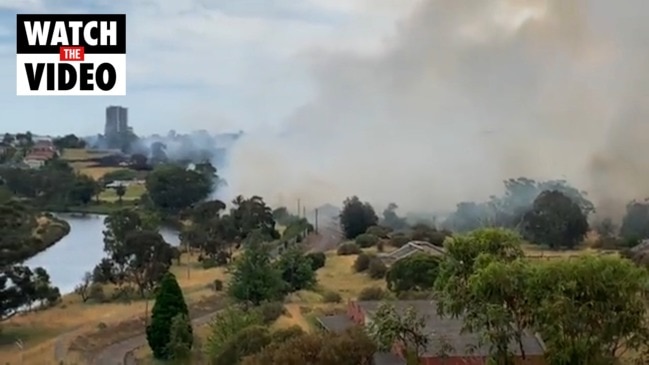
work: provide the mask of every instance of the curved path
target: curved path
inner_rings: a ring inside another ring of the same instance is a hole
[[[134,350],[147,345],[146,335],[143,333],[141,334],[116,343],[109,346],[100,351],[97,356],[93,359],[92,364],[97,365],[121,365],[134,364],[132,355],[129,356]],[[207,323],[221,310],[228,304],[224,303],[215,310],[216,311],[192,319],[192,326],[199,326]]]

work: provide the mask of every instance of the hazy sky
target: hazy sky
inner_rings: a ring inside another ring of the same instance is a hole
[[[372,50],[395,25],[395,21],[412,8],[410,0],[178,0],[170,1],[124,0],[0,0],[0,107],[2,111],[1,130],[56,134],[71,132],[94,135],[102,130],[105,106],[113,104],[130,107],[130,124],[140,133],[164,133],[172,128],[181,131],[204,128],[212,131],[248,129],[284,120],[298,106],[308,101],[312,94],[312,85],[304,58],[312,48]],[[127,97],[19,97],[15,95],[15,14],[20,13],[127,13]]]

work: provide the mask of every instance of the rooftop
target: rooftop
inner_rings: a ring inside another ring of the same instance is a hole
[[[436,301],[428,300],[414,300],[410,301],[398,301],[390,302],[398,312],[404,313],[409,307],[413,307],[420,316],[424,316],[426,320],[425,332],[429,334],[430,340],[424,356],[437,356],[442,353],[442,349],[450,345],[452,351],[445,351],[448,356],[487,356],[489,352],[489,345],[480,345],[481,338],[478,334],[463,332],[463,318],[456,318],[440,317],[437,313]],[[522,338],[525,355],[542,355],[544,351],[544,346],[538,337],[529,333]],[[370,318],[383,302],[377,301],[361,301],[357,303]],[[512,341],[510,346],[512,352],[517,355],[521,355],[517,344]]]
[[[318,322],[329,331],[335,333],[341,333],[350,328],[355,324],[349,319],[347,315],[330,315],[328,316],[323,316],[317,317]]]
[[[383,262],[387,264],[391,264],[406,257],[410,256],[416,253],[423,253],[431,255],[439,256],[443,256],[445,254],[445,250],[443,247],[439,247],[425,241],[410,241],[400,248],[394,251],[388,253],[380,254],[378,256]]]

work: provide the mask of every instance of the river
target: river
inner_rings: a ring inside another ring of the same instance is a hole
[[[48,249],[27,260],[25,264],[31,268],[42,267],[46,269],[50,276],[52,284],[58,287],[62,295],[73,292],[75,286],[80,283],[85,272],[90,271],[96,266],[105,255],[103,248],[104,215],[56,214],[60,218],[65,220],[71,225],[70,233]],[[170,229],[164,228],[159,231],[166,241],[173,245],[178,245],[179,241],[177,232]]]

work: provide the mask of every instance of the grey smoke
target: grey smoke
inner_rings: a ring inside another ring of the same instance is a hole
[[[521,176],[539,179],[565,178],[580,189],[587,190],[601,212],[617,215],[628,200],[649,195],[648,151],[649,80],[649,22],[645,21],[649,3],[638,0],[615,2],[608,0],[422,0],[413,15],[400,21],[383,54],[373,56],[312,50],[311,62],[318,95],[313,102],[298,109],[286,123],[286,133],[277,134],[254,130],[234,145],[226,178],[234,192],[264,196],[270,203],[291,206],[298,197],[311,207],[327,202],[338,204],[347,196],[356,194],[380,207],[395,201],[403,210],[432,210],[452,208],[458,201],[487,199],[489,195],[502,193],[502,179]]]

